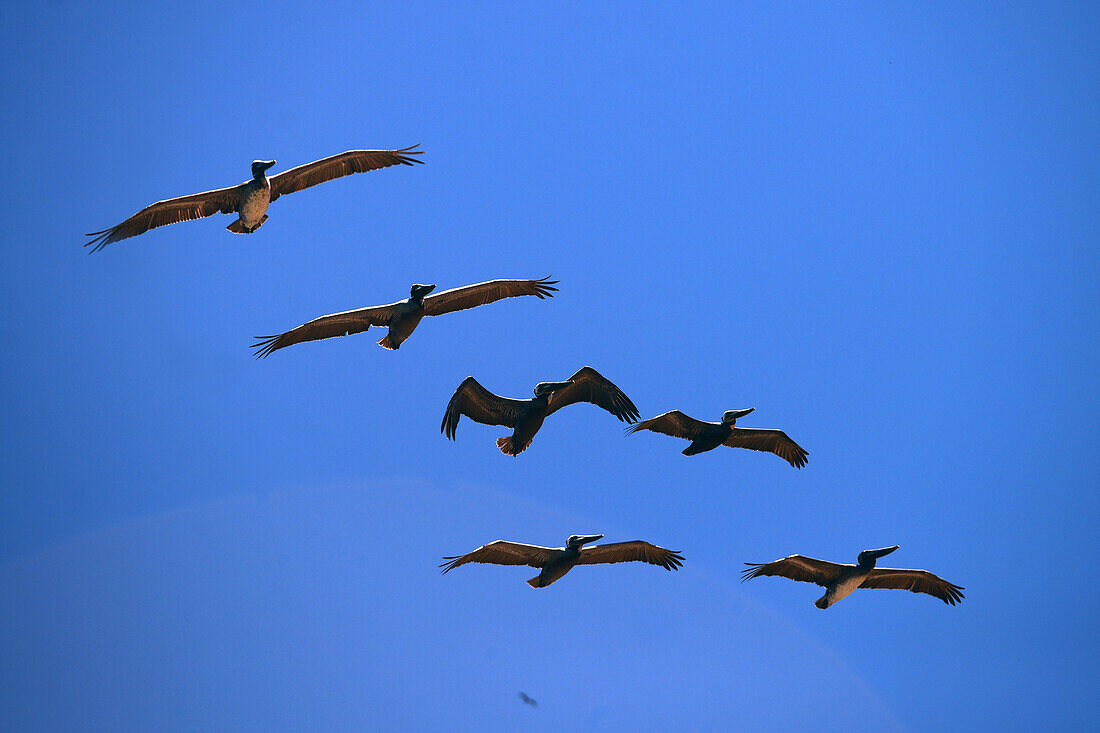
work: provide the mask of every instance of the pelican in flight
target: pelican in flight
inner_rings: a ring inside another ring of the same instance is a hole
[[[299,166],[268,178],[265,172],[277,162],[257,160],[251,163],[252,179],[239,185],[161,201],[151,204],[116,226],[86,235],[93,238],[84,246],[93,246],[92,252],[98,251],[108,244],[142,234],[156,227],[211,216],[216,213],[237,214],[238,218],[226,228],[230,231],[241,234],[254,232],[267,220],[267,207],[281,195],[292,193],[340,177],[400,164],[411,165],[424,162],[407,156],[423,154],[413,146],[399,150],[353,150]]]
[[[565,382],[541,382],[534,387],[534,399],[524,400],[505,398],[489,392],[470,375],[459,386],[448,403],[441,427],[447,438],[453,440],[460,417],[464,415],[481,424],[506,426],[514,429],[513,435],[498,438],[497,445],[503,454],[516,456],[527,448],[547,416],[566,406],[579,402],[590,402],[610,412],[620,420],[629,422],[637,419],[639,414],[631,400],[615,385],[589,366],[584,366]]]
[[[962,600],[964,588],[953,584],[925,570],[875,568],[877,559],[897,550],[899,545],[859,553],[856,565],[834,563],[797,555],[793,555],[773,562],[762,564],[745,563],[750,567],[743,571],[742,582],[761,576],[779,576],[798,581],[815,583],[826,588],[825,595],[814,603],[818,608],[825,609],[849,595],[857,588],[900,589],[933,595],[951,606]]]
[[[387,349],[396,350],[412,334],[423,316],[435,316],[476,307],[506,298],[530,295],[542,299],[553,296],[558,281],[545,278],[537,280],[495,280],[444,291],[426,298],[437,285],[413,284],[407,300],[319,317],[287,332],[272,336],[256,337],[259,341],[251,346],[259,349],[256,354],[257,358],[265,357],[275,350],[301,342],[323,339],[367,331],[370,326],[388,326],[390,332],[377,343]]]
[[[544,588],[563,576],[577,565],[642,561],[672,571],[682,566],[683,558],[681,554],[640,540],[599,545],[588,548],[582,546],[600,540],[604,535],[570,535],[564,548],[552,548],[500,540],[492,542],[464,555],[444,558],[447,562],[441,565],[444,574],[456,567],[472,562],[505,565],[525,565],[541,569],[540,575],[526,581],[532,588]]]
[[[755,408],[725,411],[719,424],[695,419],[677,410],[671,411],[651,419],[634,424],[625,430],[628,434],[643,430],[649,430],[693,441],[681,453],[690,456],[713,449],[721,445],[774,453],[790,463],[793,467],[800,468],[806,464],[808,453],[781,430],[771,429],[739,428],[735,427],[736,420],[752,412]]]

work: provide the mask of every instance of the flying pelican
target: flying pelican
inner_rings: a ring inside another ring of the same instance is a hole
[[[579,402],[590,402],[610,412],[622,421],[632,421],[638,418],[637,408],[620,389],[589,366],[584,366],[565,382],[541,382],[534,387],[534,399],[522,400],[501,397],[488,391],[470,375],[458,387],[449,402],[441,426],[441,432],[453,441],[460,416],[465,415],[479,423],[490,425],[500,425],[514,428],[514,435],[498,438],[497,444],[503,454],[516,456],[527,448],[546,417],[565,406]]]
[[[424,162],[407,156],[423,154],[415,145],[408,148],[390,151],[378,150],[353,150],[299,166],[269,178],[265,174],[277,162],[257,160],[251,163],[252,179],[236,186],[160,201],[148,206],[116,226],[86,235],[94,238],[84,245],[93,245],[92,253],[98,251],[108,244],[142,234],[156,227],[211,216],[216,213],[238,214],[238,218],[226,228],[233,233],[252,233],[267,220],[267,207],[281,195],[292,193],[339,177],[401,164],[410,165]]]
[[[852,593],[856,588],[903,589],[932,595],[953,606],[964,597],[961,586],[957,586],[925,570],[875,568],[876,559],[898,550],[898,545],[859,553],[856,565],[834,563],[798,555],[794,555],[766,564],[745,563],[750,567],[743,571],[742,582],[761,576],[779,576],[798,581],[815,583],[826,588],[825,595],[814,603],[818,608],[825,609]]]
[[[651,419],[634,424],[625,430],[628,434],[643,430],[649,430],[693,441],[681,453],[690,456],[713,449],[721,445],[774,453],[790,463],[793,467],[800,468],[806,464],[808,453],[779,429],[736,428],[736,420],[752,412],[755,408],[726,411],[720,423],[705,422],[692,418],[677,410],[671,411]]]
[[[607,544],[582,549],[583,545],[597,541],[605,535],[570,535],[564,548],[551,548],[499,540],[492,542],[464,555],[444,558],[447,562],[441,565],[444,574],[454,568],[472,562],[505,565],[526,565],[541,569],[540,575],[526,581],[533,589],[546,587],[566,574],[576,565],[642,561],[663,567],[667,570],[675,570],[682,566],[683,558],[679,552],[668,550],[640,540]]]
[[[520,691],[519,696],[522,702],[533,707],[537,707],[537,701],[530,697],[524,692]]]
[[[301,342],[341,336],[367,331],[370,326],[388,326],[389,334],[377,343],[387,349],[396,350],[411,334],[424,316],[435,316],[484,305],[504,298],[531,295],[542,299],[553,296],[558,281],[545,278],[537,280],[495,280],[444,291],[425,298],[437,285],[412,284],[409,299],[386,305],[376,306],[319,317],[287,332],[271,336],[256,337],[260,341],[251,346],[259,349],[256,354],[257,358],[265,357],[275,350]]]

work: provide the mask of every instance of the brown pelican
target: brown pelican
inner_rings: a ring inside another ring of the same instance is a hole
[[[465,415],[477,422],[489,425],[500,425],[514,428],[514,435],[498,438],[497,445],[505,455],[517,455],[528,447],[546,417],[565,406],[579,402],[591,402],[610,412],[623,421],[637,420],[638,409],[620,389],[589,366],[584,366],[565,382],[542,382],[534,387],[534,399],[522,400],[501,397],[488,391],[470,375],[461,383],[448,403],[441,427],[447,438],[453,440],[460,417]]]
[[[720,423],[705,422],[692,418],[677,410],[671,411],[651,419],[637,423],[626,429],[627,434],[643,430],[650,430],[672,436],[692,440],[691,444],[681,452],[685,455],[690,456],[713,449],[721,445],[774,453],[790,463],[793,467],[800,468],[806,464],[808,453],[779,429],[736,428],[736,420],[752,412],[755,408],[726,411]]]
[[[957,586],[925,570],[875,568],[877,559],[897,550],[899,545],[859,553],[856,565],[834,563],[798,555],[794,555],[766,564],[745,563],[750,567],[743,572],[742,582],[761,576],[780,576],[798,581],[815,583],[826,588],[825,595],[814,603],[818,608],[826,609],[859,588],[900,589],[932,595],[953,606],[963,598],[963,587]]]
[[[602,535],[573,535],[568,538],[564,548],[552,548],[497,540],[464,555],[444,558],[447,562],[441,565],[445,573],[458,566],[472,562],[506,565],[525,565],[542,569],[539,575],[526,581],[534,588],[546,587],[566,574],[576,565],[641,561],[673,570],[682,566],[683,558],[679,552],[668,550],[640,540],[607,544],[582,549],[583,545],[602,539]]]
[[[537,701],[530,697],[526,694],[520,690],[519,696],[522,702],[533,707],[537,707]]]
[[[386,305],[376,306],[319,317],[294,329],[278,335],[257,337],[260,341],[251,346],[258,349],[257,358],[265,357],[275,350],[301,342],[340,336],[367,331],[370,326],[388,326],[389,334],[377,343],[387,349],[396,350],[409,337],[424,316],[435,316],[480,306],[505,298],[531,295],[542,299],[552,296],[558,281],[545,278],[537,280],[495,280],[444,291],[425,298],[437,285],[412,284],[409,299]]]
[[[268,178],[265,172],[276,164],[276,160],[251,162],[252,179],[236,186],[160,201],[150,205],[114,227],[86,235],[94,238],[84,245],[93,245],[93,253],[111,243],[142,234],[156,227],[210,216],[217,213],[238,214],[238,218],[226,228],[233,233],[252,233],[268,219],[267,207],[281,195],[292,193],[339,177],[401,164],[412,165],[423,161],[409,157],[423,152],[412,147],[396,150],[353,150],[300,166]]]

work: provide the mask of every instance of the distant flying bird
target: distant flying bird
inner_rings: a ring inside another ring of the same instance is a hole
[[[533,707],[537,707],[538,705],[537,701],[527,695],[523,691],[519,692],[519,696],[523,703],[527,704]]]
[[[412,334],[423,316],[436,316],[488,304],[505,298],[531,295],[542,299],[553,296],[558,281],[544,278],[537,280],[495,280],[444,291],[425,298],[437,285],[412,284],[409,299],[386,305],[376,306],[319,317],[287,332],[271,336],[255,337],[261,340],[251,346],[259,349],[256,354],[257,358],[265,357],[275,350],[301,342],[337,337],[366,331],[372,326],[388,326],[389,334],[377,343],[387,349],[396,350]]]
[[[564,548],[551,548],[499,540],[492,542],[464,555],[444,558],[447,562],[441,565],[444,574],[456,567],[472,562],[505,565],[525,565],[541,569],[541,574],[526,581],[534,588],[546,587],[566,574],[576,565],[614,563],[640,561],[659,566],[671,571],[681,567],[684,557],[677,551],[672,551],[640,540],[602,545],[582,549],[583,545],[602,539],[602,535],[573,535],[568,538]]]
[[[693,441],[681,453],[690,456],[713,449],[721,445],[774,453],[790,463],[793,467],[800,468],[806,464],[808,453],[782,431],[775,429],[736,428],[736,420],[752,412],[755,408],[726,411],[720,423],[706,422],[692,418],[677,410],[671,411],[651,419],[637,423],[626,429],[628,434],[643,430],[649,430]]]
[[[750,567],[743,572],[742,582],[761,576],[779,576],[798,581],[815,583],[826,588],[825,595],[814,603],[818,608],[825,609],[852,593],[856,588],[903,589],[932,595],[953,606],[964,597],[961,586],[957,586],[925,570],[875,568],[877,559],[896,550],[899,545],[875,550],[866,550],[860,553],[856,565],[834,563],[796,555],[765,564],[745,563]]]
[[[516,456],[527,448],[547,416],[566,406],[579,402],[590,402],[610,412],[620,420],[629,422],[638,419],[638,409],[620,389],[589,366],[584,366],[565,382],[541,382],[534,387],[534,399],[522,400],[501,397],[488,391],[470,375],[461,383],[448,403],[441,427],[447,438],[453,440],[460,417],[464,415],[477,422],[488,425],[499,425],[514,428],[513,435],[499,438],[496,443],[503,454]]]
[[[94,238],[84,246],[93,245],[92,253],[98,251],[108,244],[142,234],[156,227],[211,216],[217,213],[240,215],[226,228],[233,233],[252,233],[267,220],[267,207],[281,195],[292,193],[340,177],[400,164],[411,165],[424,162],[409,156],[423,153],[412,146],[401,150],[353,150],[300,166],[268,178],[264,172],[276,164],[276,160],[251,162],[252,179],[236,186],[160,201],[150,205],[114,227],[86,235]]]

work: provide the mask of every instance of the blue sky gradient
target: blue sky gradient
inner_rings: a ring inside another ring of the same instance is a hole
[[[140,4],[8,7],[1,25],[4,167],[0,380],[0,720],[15,730],[76,730],[603,729],[1096,729],[1097,543],[1100,413],[1097,385],[1100,12],[1089,3],[693,4],[563,7],[545,3],[199,4],[184,9]],[[523,398],[538,381],[562,380],[587,363],[615,381],[648,417],[674,408],[713,421],[726,409],[756,406],[743,425],[782,428],[811,453],[801,472],[770,455],[724,449],[685,459],[683,442],[648,432],[624,438],[619,421],[590,405],[555,413],[523,456],[504,458],[493,443],[505,431],[463,421],[452,444],[437,432],[449,396],[467,374],[499,394]],[[86,257],[81,233],[112,226],[153,201],[244,181],[253,158],[278,159],[275,172],[351,148],[398,148],[420,142],[426,165],[352,176],[279,199],[262,229],[246,238],[225,232],[228,216],[164,227]],[[403,299],[414,281],[449,288],[493,278],[550,276],[562,280],[554,300],[517,299],[424,322],[396,354],[375,345],[383,331],[293,347],[256,362],[250,337],[285,330],[321,314]],[[739,584],[741,565],[798,553],[849,563],[862,548],[901,545],[886,565],[925,568],[967,588],[960,607],[906,593],[860,591],[824,613],[813,606],[820,589],[774,578]],[[546,591],[527,587],[530,569],[469,566],[440,577],[439,560],[498,538],[552,545],[590,531],[614,541],[642,538],[685,553],[679,573],[638,564],[578,569]]]

